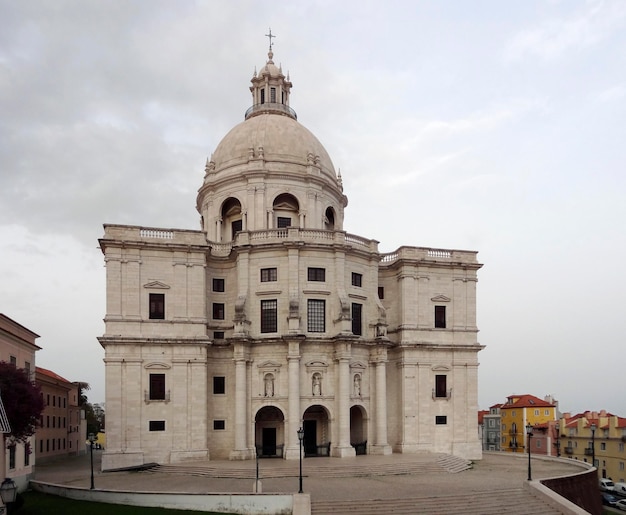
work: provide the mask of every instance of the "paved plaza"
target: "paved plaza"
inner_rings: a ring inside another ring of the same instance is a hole
[[[460,472],[450,472],[454,465],[443,463],[440,455],[425,453],[409,455],[375,456],[369,455],[352,458],[307,458],[303,460],[303,490],[311,495],[313,513],[325,513],[332,502],[345,507],[351,504],[370,505],[372,514],[379,511],[371,507],[379,503],[402,504],[403,499],[413,502],[458,499],[461,506],[470,499],[482,497],[496,499],[502,504],[509,498],[515,498],[517,503],[524,503],[524,496],[532,497],[522,487],[527,478],[527,457],[523,455],[516,456],[506,453],[486,453],[482,460],[474,462],[470,469]],[[133,471],[99,472],[101,451],[94,451],[95,488],[104,490],[209,493],[252,493],[256,470],[254,461],[205,461],[158,467],[149,470]],[[88,455],[66,458],[42,464],[37,464],[35,478],[40,481],[86,488],[90,487],[90,459]],[[263,459],[258,461],[263,493],[297,493],[299,482],[299,462],[276,459]],[[575,474],[583,469],[565,459],[557,460],[532,459],[533,479]],[[451,506],[445,512],[455,512]],[[397,510],[398,514],[412,512]],[[559,513],[546,509],[545,513]],[[460,507],[458,513],[467,513]],[[415,513],[427,513],[416,509]]]

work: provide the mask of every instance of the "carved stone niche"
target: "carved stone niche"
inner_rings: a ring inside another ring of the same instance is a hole
[[[314,397],[320,397],[330,394],[326,389],[330,386],[326,380],[328,373],[328,363],[321,360],[313,360],[306,363],[305,366],[306,372],[311,384],[310,394]]]
[[[364,396],[364,392],[367,392],[366,385],[366,374],[367,366],[360,362],[354,362],[350,364],[350,375],[352,382],[351,397],[357,399],[362,399]]]
[[[281,364],[275,361],[269,360],[262,363],[257,366],[258,378],[258,396],[265,398],[273,398],[279,396],[280,372]]]

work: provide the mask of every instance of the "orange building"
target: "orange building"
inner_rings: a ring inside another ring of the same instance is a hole
[[[41,389],[45,406],[36,435],[36,451],[38,460],[64,455],[77,455],[85,452],[86,428],[84,413],[79,406],[79,395],[78,386],[49,370],[36,366],[36,381]]]

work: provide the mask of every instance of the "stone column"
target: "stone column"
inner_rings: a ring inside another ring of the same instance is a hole
[[[235,395],[234,448],[230,454],[230,460],[237,460],[252,459],[254,455],[253,449],[248,447],[247,436],[247,421],[248,419],[246,398],[248,390],[247,381],[247,361],[246,350],[243,343],[234,343],[235,379]]]
[[[370,453],[387,455],[393,452],[387,441],[387,404],[386,381],[386,372],[387,352],[386,348],[378,348],[376,359],[374,363],[375,367],[376,386],[375,389],[375,425],[376,429],[375,442],[370,448]]]
[[[285,429],[286,433],[286,440],[285,459],[299,459],[299,440],[297,434],[299,428],[302,423],[302,416],[300,402],[300,362],[301,358],[300,351],[300,342],[297,340],[289,342],[289,349],[287,358],[288,362],[288,382],[289,386],[288,397],[288,411]]]
[[[338,422],[338,444],[332,447],[332,455],[336,457],[342,457],[355,456],[355,450],[350,443],[350,396],[351,388],[350,371],[351,343],[338,343],[336,349],[337,371],[337,390],[335,396],[335,405]]]

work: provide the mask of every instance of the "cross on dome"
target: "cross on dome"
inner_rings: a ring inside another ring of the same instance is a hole
[[[271,34],[271,28],[269,28],[269,34],[264,35],[269,38],[269,52],[272,52],[272,48],[273,44],[272,42],[272,38],[276,38],[276,36]]]

